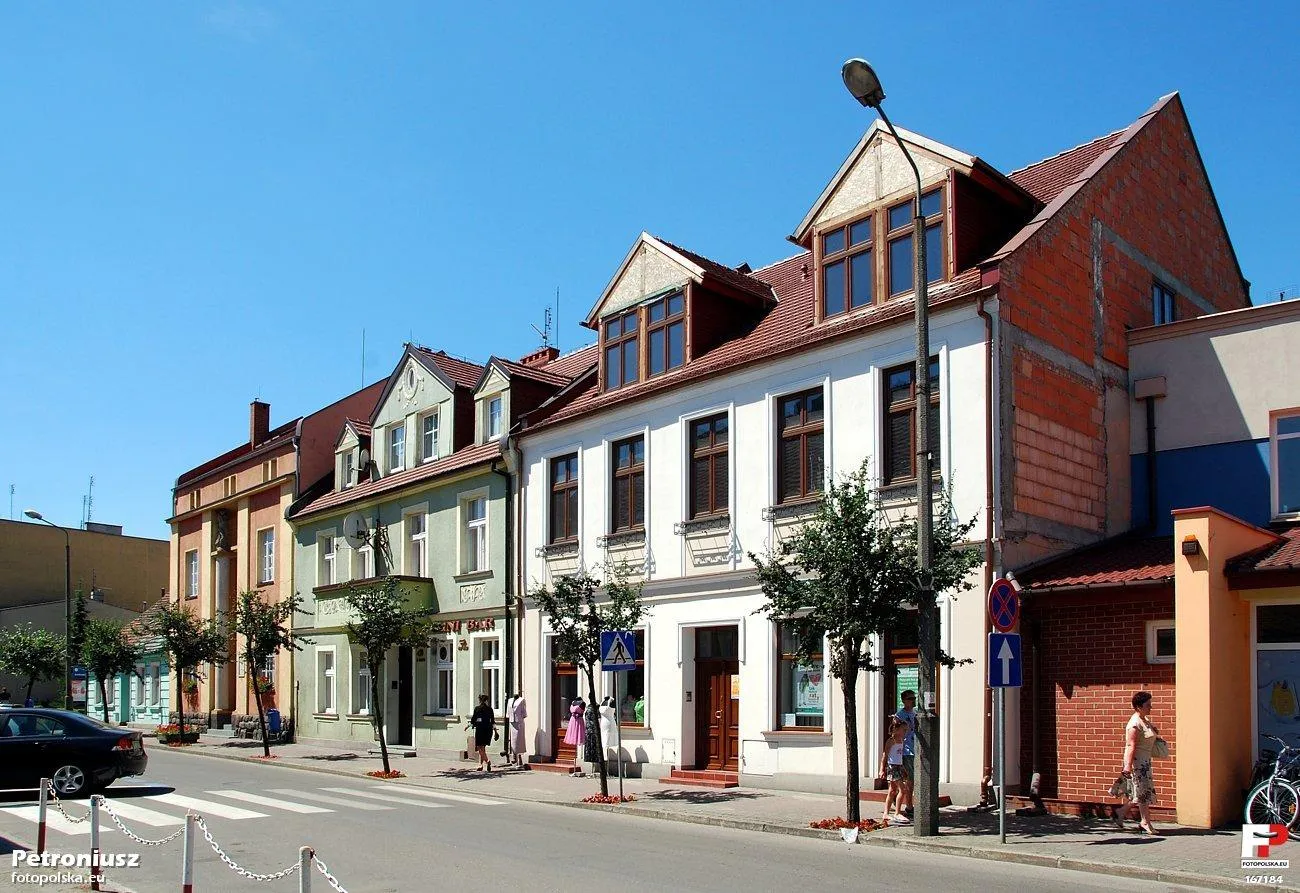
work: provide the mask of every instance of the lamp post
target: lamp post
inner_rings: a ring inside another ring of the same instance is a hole
[[[46,519],[40,512],[33,509],[28,509],[23,512],[27,517],[46,524],[64,533],[65,537],[65,625],[64,664],[64,685],[63,689],[65,709],[71,709],[70,690],[71,656],[70,648],[71,612],[70,531]]]
[[[932,548],[933,512],[929,430],[930,398],[928,308],[925,222],[922,210],[922,184],[919,168],[883,108],[884,90],[872,67],[863,59],[855,58],[845,62],[840,73],[847,89],[862,105],[877,111],[909,163],[915,177],[914,246],[915,334],[916,443],[918,588],[918,685],[916,777],[914,781],[914,835],[931,836],[938,834],[938,717],[934,710],[939,635],[938,614],[932,582]]]

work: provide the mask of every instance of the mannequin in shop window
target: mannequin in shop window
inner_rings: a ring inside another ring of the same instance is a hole
[[[603,700],[599,710],[599,726],[601,739],[607,758],[612,755],[615,744],[615,737],[614,733],[616,718],[613,698],[607,696]]]
[[[527,748],[525,738],[525,720],[528,714],[525,700],[521,692],[516,692],[507,706],[507,715],[509,726],[509,742],[510,750],[509,759],[512,765],[523,765]]]

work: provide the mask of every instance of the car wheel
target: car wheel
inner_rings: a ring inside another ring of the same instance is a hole
[[[57,795],[61,797],[77,797],[88,793],[91,786],[89,775],[80,767],[74,764],[62,765],[55,770],[51,777],[52,784]]]

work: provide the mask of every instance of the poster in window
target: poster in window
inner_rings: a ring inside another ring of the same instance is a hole
[[[1258,730],[1261,736],[1267,734],[1284,737],[1300,732],[1300,698],[1296,691],[1296,686],[1300,681],[1300,649],[1287,649],[1281,650],[1257,650],[1257,706]],[[1276,750],[1276,744],[1268,739],[1260,737],[1258,747]]]
[[[909,690],[916,692],[919,688],[919,667],[915,665],[896,665],[895,710],[902,709],[903,705],[901,696],[904,691]]]
[[[809,714],[821,714],[823,710],[823,684],[824,680],[822,667],[814,665],[804,665],[800,664],[795,667],[795,705],[796,713]]]

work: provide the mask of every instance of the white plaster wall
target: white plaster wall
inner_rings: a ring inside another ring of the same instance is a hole
[[[1156,449],[1167,450],[1269,437],[1269,411],[1300,406],[1300,301],[1294,307],[1266,308],[1223,314],[1224,329],[1212,332],[1195,331],[1130,346],[1130,381],[1165,375],[1168,396],[1157,400]],[[1146,452],[1146,426],[1143,401],[1133,400],[1129,447],[1132,454]]]
[[[864,151],[845,176],[816,219],[814,225],[842,216],[898,192],[914,188],[915,180],[912,170],[900,148],[890,140],[880,138]],[[913,149],[913,155],[925,184],[936,182],[946,176],[949,167],[920,150]]]
[[[647,433],[647,595],[652,601],[648,710],[655,740],[647,745],[649,761],[658,763],[671,740],[680,764],[691,760],[693,704],[685,704],[682,694],[694,676],[688,653],[676,654],[683,625],[744,617],[746,646],[742,664],[742,753],[753,766],[744,771],[775,773],[833,772],[844,756],[838,693],[827,700],[834,742],[769,745],[762,733],[771,729],[775,714],[771,625],[752,614],[764,601],[748,579],[748,551],[763,553],[772,537],[772,524],[762,519],[762,509],[775,503],[774,448],[774,399],[778,395],[816,386],[827,388],[827,468],[837,476],[854,470],[864,458],[874,461],[881,451],[880,412],[882,370],[913,359],[912,328],[903,324],[850,341],[727,375],[524,438],[523,548],[525,584],[530,588],[547,581],[548,563],[535,550],[546,542],[547,459],[575,451],[579,453],[580,497],[579,539],[581,566],[599,573],[604,556],[596,541],[608,525],[609,443],[639,431]],[[984,472],[984,326],[972,308],[959,308],[933,317],[930,343],[940,359],[941,443],[937,446],[946,480],[952,482],[959,517],[978,519],[973,537],[983,532]],[[673,533],[673,523],[685,519],[686,419],[717,411],[731,412],[732,510],[735,542],[730,566],[708,575],[687,577],[684,539]],[[943,608],[945,644],[959,657],[974,659],[973,665],[946,672],[941,681],[948,765],[943,780],[978,783],[982,762],[983,598],[976,589]],[[525,625],[523,669],[529,702],[538,704],[537,722],[546,722],[550,669],[540,642],[542,623],[531,610]],[[863,761],[875,760],[883,706],[880,678],[869,675],[861,685]]]

